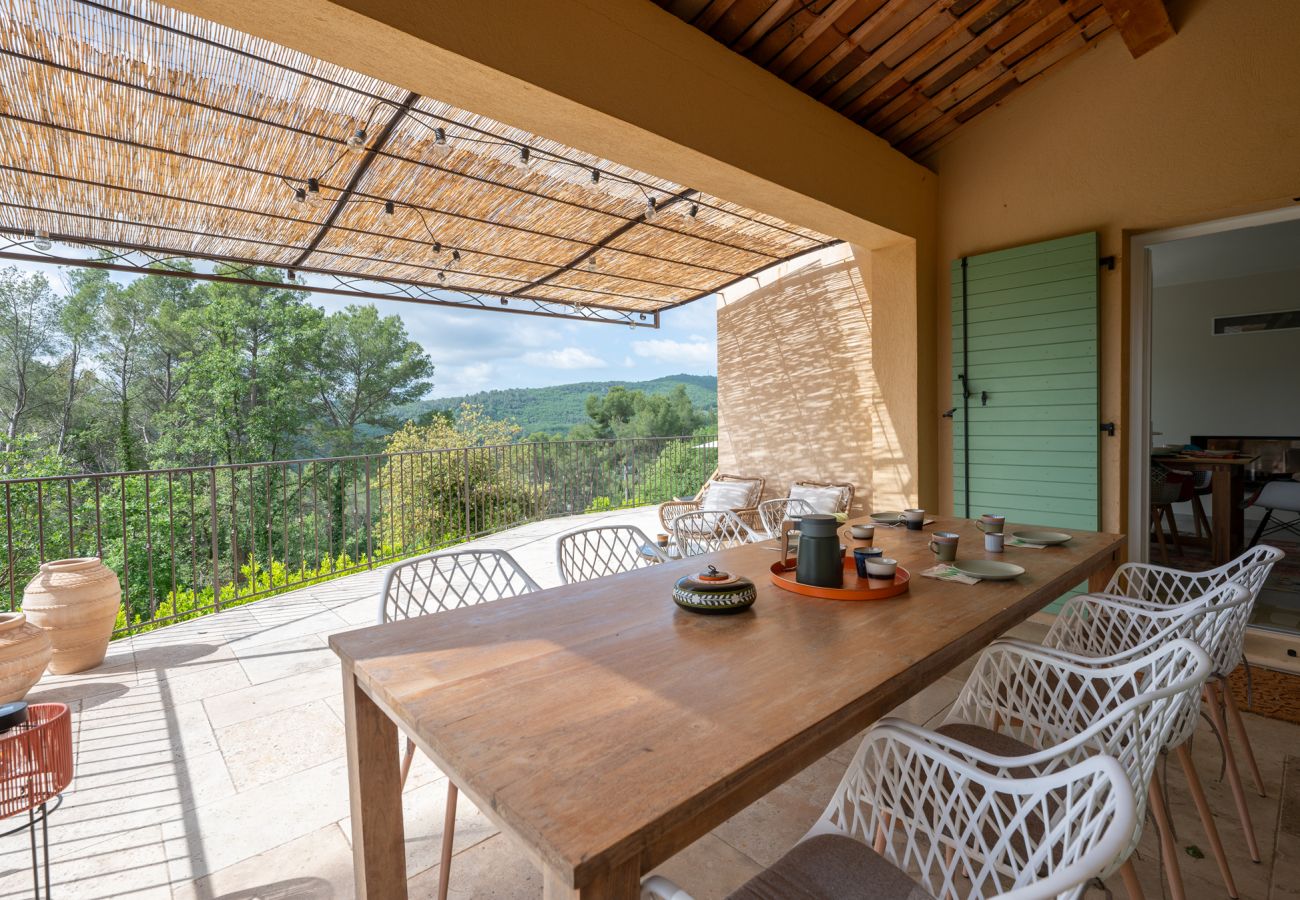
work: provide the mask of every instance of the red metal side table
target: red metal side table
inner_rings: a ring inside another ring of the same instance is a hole
[[[26,719],[0,734],[0,820],[27,811],[30,836],[35,899],[41,897],[36,832],[38,809],[41,826],[44,863],[45,898],[50,896],[48,825],[49,801],[59,796],[72,780],[73,763],[70,710],[64,703],[44,703],[26,706]],[[14,709],[15,718],[21,719],[21,709]],[[23,830],[21,826],[8,834]]]

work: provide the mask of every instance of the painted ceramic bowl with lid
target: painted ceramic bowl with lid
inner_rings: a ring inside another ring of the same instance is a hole
[[[715,566],[710,565],[705,571],[679,579],[674,586],[673,595],[674,602],[681,608],[700,613],[725,613],[738,612],[750,607],[756,600],[756,587],[750,579],[718,570]]]

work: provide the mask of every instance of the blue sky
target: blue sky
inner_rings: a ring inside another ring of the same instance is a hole
[[[640,381],[678,373],[716,375],[716,300],[708,298],[662,314],[659,330],[536,317],[483,310],[430,307],[393,301],[373,301],[383,315],[400,315],[409,335],[425,348],[436,366],[432,397],[445,397],[498,388],[547,386],[581,381],[608,380]],[[41,271],[60,292],[66,285],[57,266],[16,263],[24,271]],[[328,312],[359,301],[316,293],[311,300]],[[132,276],[114,273],[114,279],[126,283]]]

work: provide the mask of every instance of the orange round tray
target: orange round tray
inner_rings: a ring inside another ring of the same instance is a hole
[[[780,588],[803,595],[822,599],[856,601],[889,599],[909,591],[910,573],[904,567],[898,566],[893,584],[870,588],[868,579],[858,577],[853,557],[846,557],[844,564],[844,586],[840,588],[823,587],[800,583],[795,580],[795,568],[786,568],[779,560],[770,567],[772,582]]]

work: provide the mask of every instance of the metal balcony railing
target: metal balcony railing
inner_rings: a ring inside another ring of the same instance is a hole
[[[120,635],[143,631],[468,540],[531,521],[570,514],[661,502],[675,496],[692,495],[717,465],[717,449],[692,437],[530,443],[227,465],[0,480],[4,552],[0,562],[0,606],[20,607],[23,587],[46,559],[97,555],[118,573],[124,587],[116,632]]]

